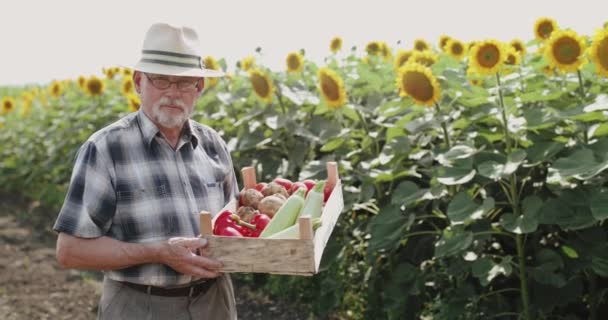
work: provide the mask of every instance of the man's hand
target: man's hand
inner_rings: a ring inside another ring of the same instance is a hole
[[[159,256],[161,262],[181,273],[194,276],[206,278],[214,278],[220,275],[219,271],[222,265],[219,261],[195,254],[199,248],[204,248],[207,244],[207,240],[202,238],[189,238],[177,237],[169,239],[167,243],[162,246]]]

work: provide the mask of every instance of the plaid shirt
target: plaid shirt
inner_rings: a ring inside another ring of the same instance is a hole
[[[154,124],[143,112],[143,110],[129,115],[92,135],[81,147],[77,156],[65,201],[54,226],[54,230],[83,238],[94,238],[104,236],[131,243],[147,243],[167,240],[172,237],[196,237],[199,233],[199,212],[203,210],[216,214],[233,198],[238,195],[238,187],[230,154],[225,143],[215,130],[193,121],[188,121],[175,150],[170,147]],[[194,278],[179,273],[166,265],[158,264],[144,264],[118,270],[107,271],[106,275],[113,280],[160,286],[168,286],[189,283]]]

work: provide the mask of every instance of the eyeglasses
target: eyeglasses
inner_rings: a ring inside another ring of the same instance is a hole
[[[198,85],[198,81],[186,81],[188,80],[171,81],[166,78],[152,78],[146,73],[143,74],[149,79],[151,84],[156,88],[162,90],[169,89],[174,82],[178,89],[183,92],[192,92],[196,90]]]

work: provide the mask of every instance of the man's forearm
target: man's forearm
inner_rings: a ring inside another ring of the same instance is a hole
[[[60,233],[57,243],[57,257],[61,266],[65,268],[70,268],[92,270],[114,270],[147,263],[159,263],[159,254],[162,244],[142,244],[128,243],[105,237],[90,239],[75,237],[64,233]]]

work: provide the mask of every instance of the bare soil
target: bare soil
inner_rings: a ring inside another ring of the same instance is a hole
[[[41,216],[54,217],[54,214],[46,212],[35,203],[26,203],[0,194],[0,319],[8,320],[52,319],[91,320],[96,318],[97,306],[101,291],[100,273],[83,272],[75,270],[66,270],[59,267],[55,257],[55,240],[56,236],[48,222],[41,224],[23,217]],[[307,307],[290,302],[273,299],[239,282],[237,277],[235,289],[239,319],[310,319]]]

